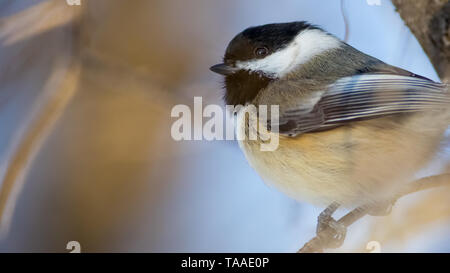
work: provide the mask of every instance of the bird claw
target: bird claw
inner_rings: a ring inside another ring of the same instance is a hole
[[[337,248],[341,247],[344,242],[346,235],[347,230],[346,226],[340,223],[334,219],[331,215],[331,213],[325,210],[319,215],[318,219],[318,223],[316,231],[317,236],[324,242],[325,242],[326,248]]]

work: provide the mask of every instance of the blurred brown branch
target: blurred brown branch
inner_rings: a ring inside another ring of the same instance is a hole
[[[401,192],[397,196],[393,201],[392,204],[395,204],[400,198],[413,193],[437,187],[444,186],[450,186],[450,174],[443,174],[439,175],[427,177],[417,180],[411,183]],[[297,253],[312,253],[323,252],[324,249],[329,248],[329,240],[333,235],[333,230],[329,229],[326,229],[319,233],[302,247]],[[356,208],[340,218],[337,222],[347,228],[360,219],[369,213],[374,207],[370,205],[365,205]]]
[[[442,81],[450,81],[450,0],[391,0],[395,6],[401,17],[416,37],[430,59]]]
[[[0,180],[0,235],[5,235],[9,228],[14,208],[30,165],[50,132],[75,93],[78,78],[80,74],[80,65],[72,60],[75,55],[72,34],[80,9],[70,9],[66,3],[55,1],[47,1],[33,5],[27,9],[2,19],[0,26],[0,47],[11,56],[18,55],[24,59],[28,56],[33,56],[34,61],[32,66],[18,59],[2,59],[2,76],[0,80],[4,83],[10,71],[16,69],[16,75],[22,75],[41,63],[35,56],[47,56],[55,62],[46,61],[53,65],[46,65],[50,70],[40,95],[33,104],[29,119],[23,122],[22,127],[18,130],[7,157],[0,165],[4,172]],[[41,18],[44,12],[54,15]],[[20,42],[24,42],[25,46],[19,46]],[[41,38],[47,34],[49,38]]]

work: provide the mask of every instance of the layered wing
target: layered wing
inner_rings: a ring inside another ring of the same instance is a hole
[[[420,77],[376,73],[352,76],[344,78],[329,86],[313,107],[297,107],[285,110],[279,118],[279,133],[293,136],[304,133],[318,131],[342,125],[352,121],[369,119],[392,114],[444,109],[450,106],[450,99],[448,86]]]

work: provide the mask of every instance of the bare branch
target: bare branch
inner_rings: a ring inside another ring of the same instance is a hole
[[[443,174],[439,175],[433,176],[423,178],[415,181],[409,184],[402,192],[398,194],[395,200],[393,200],[392,204],[396,204],[397,200],[404,196],[417,192],[437,187],[444,186],[450,186],[450,174]],[[318,234],[301,248],[297,253],[302,253],[323,252],[327,247],[328,249],[329,242],[328,238],[332,237],[331,230],[325,230]],[[351,211],[344,216],[338,220],[338,223],[343,225],[347,228],[360,219],[369,213],[369,211],[374,208],[370,205],[366,205],[357,208]]]
[[[450,0],[391,0],[395,6],[401,17],[416,37],[430,59],[442,81],[450,82]]]

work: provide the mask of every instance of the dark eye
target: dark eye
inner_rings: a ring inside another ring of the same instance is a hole
[[[257,57],[261,57],[266,56],[269,52],[268,48],[264,47],[260,47],[255,49],[255,54]]]

